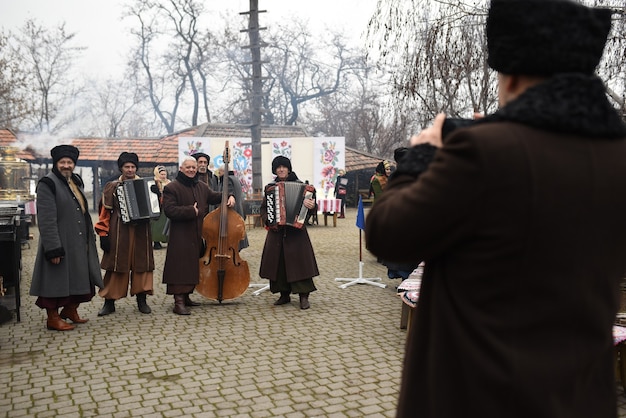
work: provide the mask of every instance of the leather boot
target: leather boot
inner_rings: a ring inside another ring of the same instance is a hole
[[[309,295],[309,293],[301,293],[299,294],[300,298],[300,308],[303,310],[309,309],[310,308],[310,304],[308,299]]]
[[[145,314],[149,314],[151,313],[151,309],[148,305],[146,299],[147,293],[145,292],[141,292],[143,293],[137,293],[136,296],[138,309],[141,313]]]
[[[189,294],[184,294],[184,302],[185,306],[200,306],[200,303],[195,302],[191,300]]]
[[[274,302],[274,305],[281,305],[285,304],[290,303],[291,299],[290,298],[290,293],[288,292],[280,292],[281,295],[279,299]]]
[[[98,313],[98,316],[105,316],[115,312],[115,300],[113,299],[105,299],[105,302],[102,308]]]
[[[60,331],[64,331],[73,330],[76,326],[66,323],[59,315],[57,309],[51,309],[47,308],[47,329]]]
[[[174,305],[173,311],[175,314],[182,315],[190,315],[191,312],[189,311],[185,305],[185,301],[184,294],[175,294],[174,297],[175,304]]]
[[[78,303],[73,303],[75,304],[68,305],[63,308],[60,313],[60,317],[63,319],[70,319],[74,323],[85,323],[89,321],[89,319],[84,319],[79,316],[77,309],[79,305]]]

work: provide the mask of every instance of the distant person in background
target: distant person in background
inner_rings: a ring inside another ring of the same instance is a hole
[[[234,209],[242,218],[245,222],[246,216],[243,207],[243,194],[240,182],[232,170],[227,174],[228,182],[228,192],[234,196],[235,200],[235,204]],[[212,190],[216,192],[222,193],[223,189],[225,175],[224,174],[225,166],[221,165],[216,171],[213,177],[213,181]],[[249,245],[247,235],[239,242],[239,250],[246,249]],[[211,205],[209,210],[213,210],[218,206]]]
[[[347,193],[347,189],[348,179],[345,177],[346,173],[344,170],[339,170],[339,174],[337,177],[335,187],[335,197],[341,200],[341,206],[339,218],[345,218],[345,204]]]
[[[385,260],[381,263],[387,267],[387,277],[390,279],[399,279],[406,280],[411,274],[418,266],[420,262],[394,262]],[[394,158],[396,165],[400,162],[403,157],[408,151],[408,147],[401,147],[394,150]],[[391,178],[395,177],[392,174]]]
[[[106,184],[103,190],[100,205],[99,220],[94,228],[100,237],[100,244],[104,253],[101,262],[102,269],[106,270],[104,281],[105,286],[98,294],[105,299],[104,307],[98,312],[98,316],[104,316],[115,312],[115,301],[127,296],[130,282],[130,296],[136,295],[138,310],[144,314],[151,314],[151,309],[147,303],[147,294],[153,295],[153,274],[154,268],[153,245],[150,220],[142,220],[126,223],[122,221],[120,205],[117,195],[117,185],[126,180],[140,179],[136,174],[139,163],[137,153],[122,152],[118,158],[118,167],[121,173],[119,178]]]
[[[391,173],[391,166],[389,161],[385,160],[379,163],[375,169],[375,173],[372,177],[370,183],[369,193],[369,197],[373,197],[373,205],[376,201],[376,200],[382,193],[386,187],[388,180],[388,178]]]
[[[37,296],[36,305],[47,311],[47,329],[65,331],[75,329],[74,325],[67,323],[64,319],[80,324],[89,321],[80,317],[77,311],[80,303],[89,302],[95,294],[95,286],[104,287],[101,275],[95,236],[81,177],[73,172],[79,155],[79,149],[70,145],[58,145],[51,150],[53,165],[52,171],[39,181],[37,187],[37,205],[39,240],[30,291],[30,295]],[[59,315],[58,308],[63,308]]]
[[[154,178],[155,184],[152,191],[158,195],[161,212],[159,218],[156,220],[151,221],[152,238],[154,242],[153,249],[162,249],[161,243],[165,243],[169,240],[165,230],[167,225],[167,218],[162,209],[162,197],[163,189],[170,181],[167,177],[167,169],[163,166],[157,166],[154,170]]]
[[[213,174],[211,170],[209,170],[210,160],[210,156],[201,152],[199,152],[192,155],[197,161],[197,173],[196,175],[199,181],[211,187],[212,187],[213,183]]]

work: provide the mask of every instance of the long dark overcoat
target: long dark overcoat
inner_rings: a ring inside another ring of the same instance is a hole
[[[319,272],[315,257],[313,248],[305,225],[300,229],[289,226],[281,226],[276,229],[268,229],[262,255],[259,271],[260,277],[269,279],[273,281],[277,280],[281,248],[284,253],[285,265],[286,273],[288,282],[294,282],[318,276]],[[264,226],[267,221],[267,199],[263,199],[260,209],[260,215]]]
[[[51,172],[37,184],[37,208],[39,235],[38,249],[34,267],[30,291],[30,295],[53,298],[74,295],[85,295],[95,291],[93,286],[104,287],[102,280],[92,221],[88,209],[88,202],[82,190],[82,181],[78,175],[73,175],[74,183],[78,185],[85,205],[85,213],[83,213],[79,202],[62,175]],[[61,263],[56,265],[47,260],[62,255]]]
[[[166,215],[170,220],[170,233],[163,275],[163,283],[170,284],[199,284],[199,259],[202,246],[202,227],[204,218],[209,212],[209,205],[220,203],[222,195],[211,190],[206,184],[195,179],[191,179],[179,171],[176,179],[165,186],[163,194],[163,209]],[[197,216],[193,204],[197,203],[198,212]]]
[[[117,180],[108,182],[103,189],[100,205],[105,208],[109,215],[108,228],[111,250],[102,255],[101,268],[108,271],[123,272],[129,272],[132,265],[132,270],[137,273],[154,271],[153,245],[150,220],[145,220],[124,224],[121,218],[119,200],[116,193],[116,188],[122,180],[122,176]],[[134,243],[133,259],[130,258],[131,253],[130,249],[131,235]],[[97,230],[101,230],[102,220],[96,226]]]
[[[381,258],[397,261],[426,261],[416,319],[412,323],[407,343],[398,417],[554,417],[568,418],[615,417],[616,405],[612,327],[619,304],[619,284],[626,271],[626,128],[607,101],[601,81],[595,78],[560,76],[531,89],[483,121],[449,135],[426,171],[416,180],[400,167],[365,219],[368,249]]]

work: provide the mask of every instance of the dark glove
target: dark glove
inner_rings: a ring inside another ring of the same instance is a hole
[[[157,185],[156,184],[152,184],[150,188],[151,192],[156,194],[159,198],[161,197],[161,193]]]
[[[110,250],[110,239],[108,235],[106,236],[100,236],[100,246],[102,250],[106,253],[108,253]]]

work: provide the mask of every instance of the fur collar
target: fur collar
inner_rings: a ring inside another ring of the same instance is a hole
[[[503,107],[493,114],[481,119],[477,123],[499,122],[506,121],[519,123],[543,130],[566,134],[573,134],[578,136],[621,139],[626,137],[626,126],[613,106],[609,103],[603,83],[598,77],[581,74],[571,73],[555,75],[544,82],[527,90],[515,100]]]

